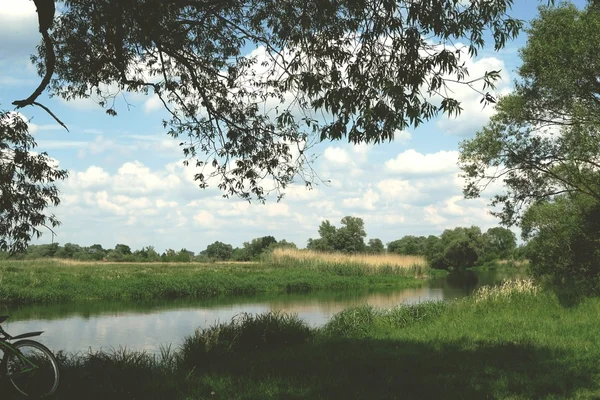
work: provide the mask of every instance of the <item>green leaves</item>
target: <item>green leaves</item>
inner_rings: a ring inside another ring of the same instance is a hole
[[[309,239],[307,248],[311,250],[322,251],[338,251],[348,253],[356,253],[365,251],[366,247],[364,241],[366,234],[364,227],[364,221],[358,217],[347,216],[341,219],[341,227],[337,228],[327,220],[323,221],[319,227],[319,232],[320,238],[316,239]],[[375,244],[370,241],[368,245],[378,249],[383,247],[381,241]]]
[[[519,70],[521,79],[516,85],[514,93],[499,100],[496,107],[497,113],[486,127],[477,133],[475,138],[462,143],[459,163],[466,179],[465,193],[466,197],[478,197],[492,181],[500,181],[506,186],[506,192],[495,194],[491,206],[502,206],[502,211],[494,212],[507,224],[518,223],[525,209],[538,201],[547,200],[563,193],[581,193],[600,200],[600,186],[595,173],[600,166],[598,159],[600,152],[600,86],[597,79],[600,68],[600,57],[597,50],[600,44],[600,13],[592,6],[582,11],[570,4],[562,4],[558,7],[540,7],[540,17],[532,22],[526,47],[521,50],[523,63]],[[498,71],[488,71],[492,76]]]
[[[28,127],[25,121],[19,114],[1,111],[0,116],[0,251],[8,251],[12,253],[16,253],[24,251],[32,237],[39,237],[42,233],[41,229],[54,227],[60,224],[53,214],[47,214],[45,209],[49,206],[56,206],[60,203],[59,192],[54,183],[67,177],[67,171],[56,168],[55,163],[46,153],[37,154],[33,152],[36,144],[32,137],[28,132]]]
[[[449,82],[466,84],[467,71],[453,42],[466,43],[472,56],[485,44],[484,37],[488,30],[497,50],[521,30],[521,22],[507,16],[513,0],[473,0],[467,3],[456,0],[395,1],[391,0],[344,0],[335,2],[278,0],[241,0],[217,2],[149,0],[145,1],[67,0],[54,27],[51,38],[56,45],[55,74],[50,86],[50,94],[68,99],[95,96],[112,117],[118,114],[117,96],[123,91],[157,94],[170,115],[164,124],[170,135],[179,139],[185,157],[202,170],[194,176],[201,188],[215,183],[225,195],[264,201],[271,191],[280,195],[295,178],[308,185],[317,178],[310,167],[313,158],[308,154],[312,145],[322,140],[347,140],[352,143],[380,143],[391,140],[395,131],[418,125],[442,113],[455,116],[462,110],[459,102],[444,90]],[[483,76],[484,89],[491,88],[499,76],[496,70]],[[37,57],[38,66],[43,70],[44,57]],[[119,88],[118,92],[108,92],[108,87]]]

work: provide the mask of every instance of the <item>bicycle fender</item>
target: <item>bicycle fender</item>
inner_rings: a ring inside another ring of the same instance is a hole
[[[31,332],[22,334],[15,336],[12,337],[11,340],[23,339],[24,338],[30,337],[37,336],[41,335],[44,331],[38,331],[34,332]]]

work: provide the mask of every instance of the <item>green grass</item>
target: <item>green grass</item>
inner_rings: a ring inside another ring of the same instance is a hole
[[[62,303],[72,301],[103,300],[131,300],[189,298],[207,298],[225,295],[251,295],[261,293],[297,293],[320,290],[341,290],[390,287],[399,288],[420,286],[421,282],[413,268],[362,269],[358,264],[340,265],[321,264],[311,268],[286,264],[269,263],[221,264],[173,263],[151,264],[67,263],[49,260],[34,261],[0,261],[0,304]],[[419,269],[419,276],[424,272]]]
[[[507,286],[497,291],[450,303],[430,302],[384,310],[366,306],[347,310],[335,316],[327,325],[318,329],[310,328],[294,316],[272,313],[255,316],[242,315],[232,321],[197,331],[185,340],[180,350],[164,352],[158,356],[123,351],[61,357],[63,379],[56,398],[169,399],[600,399],[600,298],[587,299],[572,308],[563,308],[554,295],[522,285],[516,289]]]

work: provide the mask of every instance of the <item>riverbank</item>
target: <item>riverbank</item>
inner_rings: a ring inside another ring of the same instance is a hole
[[[225,295],[251,295],[259,293],[300,293],[319,290],[343,290],[373,288],[403,288],[419,286],[427,275],[428,269],[424,262],[419,264],[412,259],[390,258],[385,262],[369,262],[373,260],[319,259],[295,259],[289,256],[269,257],[258,263],[126,263],[76,262],[64,260],[0,261],[0,304],[60,303],[76,301],[103,300],[129,300],[192,298],[208,298]]]
[[[56,398],[181,399],[452,399],[504,398],[519,399],[544,398],[600,398],[600,351],[599,334],[600,299],[587,299],[573,308],[563,308],[553,295],[540,291],[527,280],[520,283],[482,290],[470,298],[449,303],[433,302],[384,310],[365,306],[342,311],[321,329],[310,328],[293,316],[271,313],[253,317],[240,314],[234,321],[199,331],[186,339],[181,349],[166,351],[159,357],[127,352],[61,355],[62,379]]]

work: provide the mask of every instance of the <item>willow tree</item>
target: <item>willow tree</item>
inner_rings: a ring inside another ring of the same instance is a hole
[[[497,112],[488,124],[471,139],[462,143],[459,162],[467,180],[465,191],[466,197],[477,197],[491,182],[501,181],[507,191],[495,195],[492,204],[503,208],[496,213],[507,225],[519,223],[525,209],[538,201],[550,201],[558,195],[580,194],[591,197],[600,202],[600,55],[600,6],[591,1],[585,9],[580,10],[572,4],[564,3],[557,7],[541,7],[539,17],[532,21],[526,46],[520,52],[523,62],[518,71],[519,79],[512,94],[500,99],[496,106]]]
[[[187,161],[201,168],[195,178],[201,188],[213,182],[226,194],[263,201],[271,191],[280,194],[294,178],[310,185],[315,178],[310,167],[310,145],[323,140],[347,140],[352,143],[377,143],[392,140],[396,131],[416,125],[441,113],[452,115],[460,113],[460,104],[446,88],[450,84],[465,84],[480,92],[484,101],[494,100],[491,91],[500,71],[488,71],[484,76],[470,77],[464,63],[465,55],[473,56],[485,45],[484,36],[490,33],[496,51],[521,30],[522,23],[508,15],[513,0],[417,0],[332,0],[328,1],[262,0],[35,0],[43,40],[34,59],[43,81],[29,97],[13,102],[16,107],[38,106],[52,112],[37,100],[42,91],[67,100],[94,97],[110,116],[120,114],[118,95],[124,92],[155,94],[168,113],[163,126],[180,142]],[[51,115],[61,123],[60,115]]]
[[[527,43],[521,51],[523,63],[518,72],[520,77],[512,94],[499,100],[496,115],[473,139],[465,141],[461,147],[460,163],[467,179],[465,192],[468,197],[477,197],[490,182],[502,181],[507,191],[495,195],[492,205],[502,206],[497,212],[505,224],[521,224],[523,238],[530,241],[528,249],[532,272],[537,276],[549,278],[556,288],[575,284],[579,288],[572,293],[583,293],[581,286],[597,294],[600,281],[600,55],[600,3],[591,0],[585,8],[579,9],[572,4],[564,3],[557,7],[541,7],[540,16],[532,22]]]

